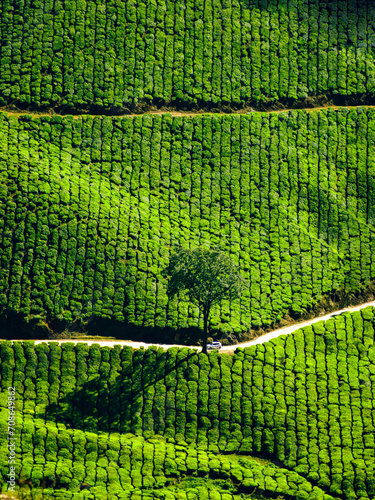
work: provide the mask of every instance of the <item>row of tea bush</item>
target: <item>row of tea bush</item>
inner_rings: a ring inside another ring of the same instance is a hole
[[[167,441],[161,437],[146,440],[142,437],[129,434],[105,433],[96,434],[75,429],[67,429],[60,422],[56,424],[39,419],[35,420],[25,412],[22,418],[17,419],[17,425],[21,438],[17,444],[16,451],[18,459],[16,473],[23,483],[35,490],[43,488],[43,495],[61,493],[67,491],[62,498],[127,498],[132,499],[137,498],[136,494],[148,493],[151,498],[181,498],[175,492],[185,489],[183,481],[192,475],[212,482],[212,488],[207,487],[198,493],[208,500],[210,488],[216,490],[216,499],[232,499],[234,495],[220,496],[225,490],[224,484],[232,488],[234,494],[237,491],[270,495],[285,494],[292,499],[334,500],[333,498],[295,472],[277,466],[264,460],[257,460],[247,456],[220,455],[191,446],[176,444],[175,440]],[[187,498],[196,498],[194,488],[187,488]],[[2,411],[2,426],[6,432],[6,412]],[[8,467],[2,464],[3,480],[6,476]],[[2,449],[6,457],[6,444]]]

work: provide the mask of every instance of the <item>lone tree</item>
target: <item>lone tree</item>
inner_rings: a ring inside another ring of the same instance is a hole
[[[197,305],[203,313],[204,325],[203,345],[202,352],[207,353],[207,343],[209,318],[211,307],[225,298],[238,298],[243,280],[232,260],[222,252],[218,250],[211,250],[201,247],[191,250],[180,248],[172,253],[169,265],[165,270],[165,274],[170,277],[168,284],[167,293],[168,297],[172,297],[179,292],[186,290],[188,294],[189,300]]]

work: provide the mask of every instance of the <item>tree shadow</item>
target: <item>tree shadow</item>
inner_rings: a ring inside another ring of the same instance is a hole
[[[26,318],[24,314],[7,309],[3,309],[0,313],[0,330],[1,338],[8,339],[29,339],[48,338],[50,331],[42,316],[36,315]]]
[[[28,339],[32,340],[43,339],[57,340],[74,338],[78,335],[84,335],[106,337],[114,337],[119,340],[141,341],[151,343],[190,345],[198,345],[202,338],[202,330],[197,327],[191,327],[181,328],[141,326],[118,320],[93,315],[89,318],[81,318],[76,321],[61,320],[56,318],[49,320],[42,315],[27,318],[24,314],[5,309],[0,314],[0,334],[2,339]]]
[[[364,2],[358,5],[357,0],[337,0],[337,3],[330,3],[325,0],[315,0],[315,2],[311,2],[318,8],[327,10],[328,14],[334,13],[336,10],[337,14],[346,4],[352,10],[356,10],[359,14],[364,11],[367,15],[367,2]],[[241,3],[244,7],[250,10],[257,8],[262,11],[270,11],[274,12],[280,10],[291,12],[294,8],[290,6],[289,0],[281,0],[271,2],[268,0],[255,0],[256,5],[254,5],[254,0],[242,0]],[[297,7],[293,10],[298,10],[298,5]]]
[[[197,327],[189,327],[176,329],[169,327],[161,327],[141,326],[117,320],[100,317],[96,316],[90,321],[87,327],[87,334],[97,336],[112,336],[122,340],[142,341],[150,343],[155,342],[155,343],[193,345],[198,343],[202,336],[202,330]]]
[[[149,389],[153,395],[155,386],[158,382],[163,381],[170,375],[172,380],[177,379],[177,371],[183,370],[183,377],[189,380],[189,360],[197,356],[197,352],[192,350],[175,348],[169,351],[154,347],[144,350],[133,351],[131,347],[124,347],[121,351],[122,363],[127,359],[128,364],[124,367],[114,376],[107,370],[101,368],[77,389],[73,386],[55,400],[46,407],[44,419],[63,423],[68,427],[93,432],[114,432],[138,434],[143,430],[143,420],[153,421],[153,433],[158,434],[162,429],[161,414],[166,408],[166,402],[159,404],[155,398],[151,407],[146,412],[145,403],[149,398]]]

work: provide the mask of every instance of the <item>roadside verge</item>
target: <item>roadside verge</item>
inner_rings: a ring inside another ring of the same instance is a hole
[[[335,316],[349,312],[353,312],[358,311],[367,307],[375,307],[375,300],[358,305],[332,312],[326,315],[317,317],[313,319],[305,321],[281,328],[264,334],[252,340],[247,342],[229,346],[225,346],[221,348],[220,352],[229,352],[234,351],[239,347],[243,348],[258,344],[262,344],[267,342],[282,335],[288,335],[302,328],[321,321],[326,321]],[[116,345],[125,346],[129,346],[135,349],[143,348],[146,349],[152,346],[160,347],[164,349],[168,349],[174,347],[182,348],[186,347],[192,349],[200,350],[202,346],[190,346],[174,344],[159,344],[131,341],[116,341],[65,339],[63,340],[48,339],[44,340],[32,340],[37,344],[45,342],[58,342],[59,344],[68,342],[79,343],[85,343],[89,345],[98,344],[101,346],[113,347]],[[22,338],[21,340],[10,340],[13,342],[23,342]]]

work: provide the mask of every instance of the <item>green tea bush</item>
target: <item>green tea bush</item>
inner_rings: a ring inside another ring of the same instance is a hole
[[[1,386],[4,391],[9,387],[13,387],[13,374],[15,366],[14,352],[13,351],[11,342],[2,342],[0,346],[0,352],[1,366],[0,364],[1,372],[1,382],[2,386]]]

